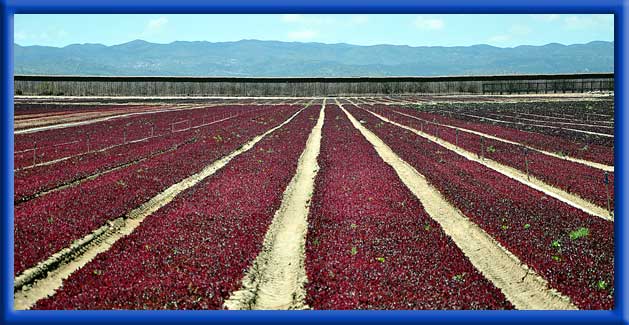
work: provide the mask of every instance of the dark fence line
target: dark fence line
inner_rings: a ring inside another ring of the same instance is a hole
[[[537,94],[542,93],[577,93],[603,91],[614,91],[614,83],[613,79],[605,79],[575,80],[552,81],[553,80],[543,81],[511,82],[493,83],[484,83],[482,87],[483,94],[510,94],[533,93]]]
[[[293,78],[213,77],[97,76],[50,76],[18,75],[14,76],[14,86],[16,95],[115,96],[297,96],[301,97],[314,96],[380,95],[429,94],[490,94],[613,91],[614,73],[594,73],[590,74],[567,74],[467,76],[423,77],[353,77],[313,78],[297,77]]]

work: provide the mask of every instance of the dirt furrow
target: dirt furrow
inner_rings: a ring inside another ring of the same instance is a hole
[[[304,151],[300,157],[296,173],[284,193],[282,202],[265,236],[262,250],[245,276],[242,282],[242,288],[232,294],[225,304],[228,309],[300,309],[307,308],[304,304],[305,294],[304,285],[307,279],[304,265],[305,253],[305,237],[307,230],[307,220],[310,199],[314,186],[314,180],[318,170],[317,157],[319,153],[325,106],[323,106],[316,124],[308,138]]]
[[[612,214],[606,209],[565,191],[554,187],[543,182],[533,177],[528,178],[526,174],[512,167],[506,166],[492,160],[488,159],[479,158],[474,154],[453,144],[418,130],[390,120],[376,113],[366,110],[368,112],[382,120],[412,132],[468,159],[482,164],[489,168],[528,186],[542,192],[567,204],[583,211],[591,215],[612,221],[614,220],[613,213]]]
[[[184,145],[192,143],[196,141],[190,139],[183,142],[145,157],[128,162],[111,168],[106,170],[82,177],[46,190],[18,199],[14,201],[14,206],[18,205],[36,198],[71,187],[76,186],[87,181],[92,180],[112,172],[132,166],[147,160],[173,151]]]
[[[107,251],[116,241],[131,233],[147,217],[173,200],[177,195],[215,173],[226,165],[235,157],[249,150],[265,137],[288,123],[305,109],[304,107],[279,125],[259,135],[228,155],[210,164],[199,172],[173,185],[135,209],[129,212],[126,216],[109,223],[83,238],[76,241],[70,246],[53,255],[48,259],[23,272],[14,279],[14,309],[18,310],[31,308],[37,301],[53,294],[63,284],[63,280],[95,258],[99,253]]]
[[[102,122],[107,121],[114,119],[123,118],[132,116],[152,114],[188,109],[196,109],[214,106],[217,105],[189,105],[185,106],[177,107],[158,109],[160,110],[145,111],[132,113],[128,113],[105,117],[85,120],[74,122],[65,123],[49,125],[44,126],[25,129],[18,130],[14,131],[14,135],[24,134],[28,134],[48,130],[71,127],[90,124]]]
[[[496,117],[503,118],[510,118],[523,121],[528,121],[537,123],[541,122],[557,124],[568,125],[581,126],[594,128],[598,127],[599,128],[610,129],[614,130],[614,126],[608,126],[589,124],[584,123],[566,122],[553,121],[539,120],[532,119],[519,116],[504,115],[504,114],[489,113],[489,115],[498,116]]]
[[[56,125],[62,123],[67,123],[83,121],[88,121],[94,119],[118,116],[118,115],[127,114],[134,111],[134,109],[130,109],[122,112],[118,111],[92,112],[85,113],[63,114],[58,114],[53,116],[32,118],[33,119],[27,119],[15,120],[14,125],[15,130],[29,129],[39,127]]]
[[[481,136],[498,141],[502,142],[521,146],[525,146],[524,144],[516,142],[493,136],[489,134],[484,133],[472,130],[431,121],[419,118],[415,116],[407,114],[395,110],[391,110],[394,112],[401,115],[418,120],[437,125],[454,129],[458,129],[459,131],[473,134]],[[528,146],[527,147],[531,150],[553,157],[567,160],[585,165],[605,171],[614,172],[614,166],[607,165],[586,160],[571,157],[567,156],[561,156],[555,153],[550,152]]]
[[[568,298],[555,290],[548,288],[547,282],[496,241],[492,237],[462,214],[459,210],[446,201],[439,191],[429,184],[423,175],[419,174],[416,170],[398,156],[380,139],[364,127],[348,112],[343,108],[344,113],[348,116],[352,123],[374,147],[383,160],[394,168],[402,181],[420,201],[429,215],[438,222],[446,233],[464,253],[475,267],[489,280],[502,291],[507,298],[517,309],[532,310],[550,309],[555,310],[574,310],[578,308]]]
[[[563,120],[574,122],[583,122],[583,120],[575,118],[571,119],[569,118],[565,118],[547,115],[543,115],[519,112],[515,114],[537,117],[546,118],[548,119]],[[586,122],[595,123],[608,124],[612,124],[613,126],[614,122],[613,121],[597,120],[587,120]]]
[[[18,205],[38,197],[74,186],[124,168],[135,165],[139,163],[170,152],[178,149],[182,146],[195,142],[197,140],[189,139],[162,150],[153,153],[148,156],[124,163],[96,173],[91,174],[40,192],[15,200],[14,205]],[[47,165],[62,161],[74,157],[86,154],[86,153],[83,154],[67,157],[52,161],[15,170],[14,171],[31,168],[37,166]],[[145,138],[137,140],[130,141],[125,144],[116,145],[90,152],[90,153],[101,152],[120,146],[137,142],[145,141],[150,138]],[[230,117],[220,120],[219,120],[190,128],[191,129],[197,128],[224,121],[234,117]],[[159,135],[158,138],[165,135]]]
[[[29,169],[41,166],[49,165],[64,161],[69,159],[81,156],[88,154],[104,152],[108,150],[134,143],[145,141],[156,138],[166,136],[172,133],[160,134],[162,135],[151,136],[140,139],[128,141],[124,143],[114,145],[91,151],[69,156],[48,161],[20,168],[14,169],[14,172],[17,171]],[[185,131],[199,128],[222,122],[239,116],[240,115],[236,115],[225,118],[200,125],[191,127],[182,131]],[[181,131],[174,131],[177,132],[183,132]]]
[[[501,123],[521,125],[528,126],[532,126],[544,128],[560,129],[567,130],[575,132],[580,133],[595,135],[603,137],[613,138],[615,136],[611,135],[602,133],[587,131],[576,129],[568,128],[564,128],[553,126],[525,123],[519,122],[515,122],[507,121],[480,116],[469,114],[462,113],[458,113],[458,114],[471,117],[476,118],[483,120]]]

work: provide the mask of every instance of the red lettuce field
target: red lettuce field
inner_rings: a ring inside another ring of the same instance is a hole
[[[65,282],[64,289],[49,299],[41,301],[36,307],[43,309],[221,309],[222,304],[230,292],[237,289],[238,282],[261,248],[262,240],[275,211],[281,203],[282,192],[292,177],[309,133],[320,110],[312,106],[245,153],[231,161],[229,165],[193,188],[183,193],[177,199],[153,215],[130,236],[119,242],[87,267],[82,269]]]
[[[398,178],[393,169],[380,159],[374,149],[351,124],[343,112],[336,105],[328,105],[321,152],[319,156],[320,171],[317,178],[309,220],[306,254],[306,269],[308,273],[308,304],[317,309],[507,309],[512,308],[498,289],[480,275],[436,222],[429,217],[419,202]]]
[[[612,310],[615,303],[615,240],[614,102],[600,96],[581,101],[576,97],[531,96],[525,99],[484,96],[462,98],[414,95],[322,98],[216,98],[89,101],[85,99],[20,99],[15,108],[14,133],[13,263],[15,309],[134,309],[254,309],[269,305],[271,309],[420,310],[584,309]],[[535,184],[514,176],[529,173]]]
[[[608,309],[613,307],[613,291],[600,283],[613,283],[614,277],[613,266],[614,257],[613,222],[589,215],[494,171],[478,163],[470,161],[411,132],[381,121],[366,111],[358,108],[351,108],[350,112],[366,122],[365,126],[369,128],[406,161],[429,180],[450,202],[528,265],[534,268],[555,287],[573,299],[580,307],[588,309]],[[582,228],[585,236],[571,235]]]

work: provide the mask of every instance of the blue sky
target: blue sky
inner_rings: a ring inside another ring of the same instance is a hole
[[[292,14],[278,15],[133,15],[15,15],[14,41],[21,45],[64,46],[77,43],[99,43],[107,45],[119,44],[138,39],[159,43],[169,43],[175,41],[206,41],[217,42],[250,39],[334,43],[347,43],[361,45],[388,44],[419,46],[465,46],[477,44],[488,44],[501,47],[511,47],[521,45],[541,45],[554,42],[565,44],[585,43],[596,40],[612,41],[614,36],[613,27],[613,15],[578,15],[574,14],[520,15],[303,15]]]

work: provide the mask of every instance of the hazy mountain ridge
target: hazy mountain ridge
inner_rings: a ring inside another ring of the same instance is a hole
[[[565,45],[553,43],[542,46],[520,46],[512,48],[502,48],[486,45],[447,47],[415,47],[395,45],[358,46],[343,43],[333,44],[246,40],[234,42],[187,42],[179,41],[167,44],[158,44],[137,40],[109,47],[101,44],[74,44],[63,47],[27,46],[14,45],[14,74],[110,75],[179,75],[202,76],[359,76],[462,75],[486,74],[610,72],[614,69],[614,42],[595,41],[585,44]]]

